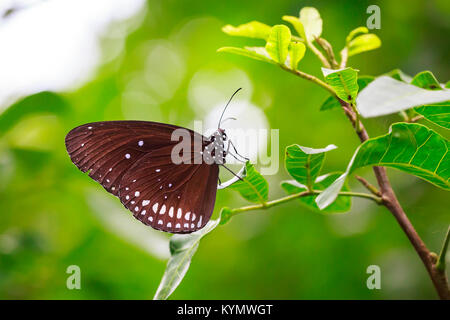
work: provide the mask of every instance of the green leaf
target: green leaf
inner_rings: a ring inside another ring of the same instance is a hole
[[[440,84],[433,74],[429,71],[423,71],[413,76],[415,77],[411,80],[411,84],[419,87],[424,89],[433,90],[442,90],[442,88]]]
[[[339,102],[334,96],[329,96],[325,101],[320,107],[320,111],[324,111],[336,108],[340,108],[341,106]],[[360,91],[364,88],[372,81],[375,79],[373,76],[359,76],[357,80],[358,87],[359,87],[358,91]]]
[[[164,274],[153,299],[156,300],[164,300],[168,298],[178,286],[181,282],[189,268],[191,260],[197,249],[201,239],[215,228],[219,223],[220,218],[216,220],[210,220],[205,226],[205,227],[195,232],[188,234],[176,234],[171,237],[169,245],[171,256],[168,261]]]
[[[360,91],[363,89],[371,82],[375,79],[375,77],[365,75],[367,76],[359,76],[357,81],[359,89],[358,87],[359,92]]]
[[[411,82],[412,78],[412,77],[406,74],[402,71],[399,69],[395,69],[385,74],[387,76],[389,76],[399,81],[407,82],[407,83]]]
[[[227,47],[223,47],[219,49],[218,48],[217,52],[225,52],[244,56],[257,60],[266,62],[270,63],[274,63],[273,61],[262,54],[259,53],[254,50],[249,50],[251,49],[247,48]]]
[[[446,190],[450,190],[450,157],[448,153],[449,141],[437,133],[423,125],[410,123],[397,123],[392,125],[388,134],[368,140],[359,146],[355,152],[347,168],[346,172],[337,179],[323,192],[316,198],[316,202],[321,209],[325,208],[332,203],[341,189],[347,176],[358,168],[366,166],[386,166],[395,168],[414,175],[435,185]]]
[[[439,104],[427,105],[414,108],[414,111],[424,116],[428,120],[446,129],[450,129],[450,103],[449,101]]]
[[[229,188],[238,191],[242,197],[251,202],[258,203],[265,203],[268,199],[268,184],[264,177],[257,171],[251,163],[247,161],[245,165],[245,169],[243,173],[243,179],[236,182],[230,185]]]
[[[349,57],[360,53],[368,51],[373,50],[381,46],[381,40],[374,34],[363,34],[353,39],[348,45],[348,55]]]
[[[333,203],[323,210],[320,210],[315,201],[317,195],[307,196],[298,198],[299,201],[304,205],[309,208],[322,213],[329,213],[346,212],[351,209],[351,197],[345,196],[338,196],[336,200]],[[336,180],[342,173],[331,173],[317,177],[314,186],[314,190],[324,190]],[[289,194],[294,194],[302,192],[307,190],[306,186],[300,183],[295,180],[290,180],[288,181],[283,181],[281,184],[282,188]],[[347,184],[344,184],[343,191],[349,191]]]
[[[395,113],[418,106],[438,103],[450,100],[450,90],[446,89],[440,90],[428,90],[400,81],[388,76],[380,76],[373,81],[365,88],[359,94],[356,100],[356,104],[359,111],[362,116],[368,118]]]
[[[225,224],[230,220],[232,211],[233,210],[228,207],[223,207],[220,212],[220,225],[224,225]]]
[[[348,46],[351,41],[353,40],[356,35],[363,33],[364,34],[366,34],[370,31],[366,28],[368,27],[361,26],[361,27],[356,28],[350,32],[348,36],[346,38],[346,45]]]
[[[287,58],[289,45],[291,41],[291,34],[290,30],[287,26],[283,25],[275,25],[272,29],[268,39],[265,47],[268,53],[273,60],[278,63],[283,64]]]
[[[342,106],[340,105],[339,101],[333,96],[331,96],[327,98],[321,106],[320,109],[320,111],[324,111],[329,110],[334,108],[338,108]]]
[[[334,70],[323,68],[322,69],[326,82],[335,90],[337,96],[341,99],[349,103],[353,103],[357,95],[358,91],[357,70],[349,68]]]
[[[271,27],[263,23],[256,21],[251,21],[251,22],[244,24],[235,27],[231,25],[227,25],[222,28],[222,31],[229,35],[234,36],[240,36],[245,37],[262,39],[267,40],[271,31]]]
[[[290,69],[296,70],[299,62],[304,56],[305,54],[306,48],[304,44],[300,42],[293,42],[290,44],[289,51]]]
[[[308,42],[311,42],[320,36],[322,32],[322,20],[318,11],[318,10],[312,7],[305,7],[300,10],[299,19],[304,28],[305,37]]]
[[[298,17],[290,16],[283,16],[282,19],[292,24],[294,28],[302,39],[306,39],[306,37],[303,25],[300,21]]]
[[[66,117],[71,114],[70,108],[65,99],[59,95],[51,92],[40,92],[26,97],[12,105],[0,114],[0,136],[6,132],[25,117],[33,114],[46,113],[50,113],[58,115],[62,117]]]
[[[327,147],[320,149],[316,149],[300,146],[296,144],[288,146],[286,149],[285,162],[286,169],[291,176],[298,182],[304,185],[306,185],[309,190],[313,190],[314,183],[319,174],[322,167],[325,156],[325,152],[336,149],[336,145],[328,145]]]

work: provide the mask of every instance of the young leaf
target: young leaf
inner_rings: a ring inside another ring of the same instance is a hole
[[[200,241],[203,237],[214,229],[219,223],[220,218],[216,220],[210,220],[204,228],[195,232],[188,234],[176,234],[171,237],[169,246],[171,255],[168,261],[165,272],[153,299],[156,300],[164,300],[168,298],[178,286],[181,282],[189,268],[191,260],[197,249]]]
[[[257,60],[258,60],[270,63],[274,63],[273,61],[262,54],[259,53],[254,50],[249,50],[251,49],[247,48],[227,47],[222,47],[217,50],[217,52],[226,52],[244,56]]]
[[[257,38],[267,40],[271,30],[271,27],[263,23],[257,21],[253,21],[248,23],[240,25],[236,27],[231,25],[227,25],[222,28],[222,31],[232,36],[239,36],[253,38]]]
[[[323,111],[335,108],[337,108],[341,107],[340,103],[339,102],[335,97],[331,96],[330,95],[325,101],[320,108],[320,111]],[[369,83],[375,79],[373,76],[359,76],[357,80],[358,87],[358,91],[359,91],[366,87]]]
[[[258,203],[265,203],[268,199],[268,184],[264,177],[257,171],[251,163],[247,161],[245,168],[243,179],[236,182],[229,186],[230,189],[234,189],[240,193],[242,197],[251,202]]]
[[[341,99],[347,102],[353,102],[357,96],[358,90],[357,74],[357,70],[351,68],[347,68],[336,70],[322,68],[323,73],[326,81],[335,91],[337,96]]]
[[[348,36],[346,38],[346,45],[348,46],[351,41],[353,40],[356,35],[363,33],[364,34],[366,34],[370,31],[366,28],[368,27],[361,26],[361,27],[356,28],[350,32]]]
[[[358,36],[351,41],[348,45],[348,55],[349,57],[360,53],[368,51],[373,50],[381,46],[381,40],[374,34],[365,34]]]
[[[338,196],[336,200],[329,206],[323,210],[320,210],[315,201],[317,195],[307,196],[298,198],[299,201],[304,205],[309,208],[322,213],[329,213],[346,212],[351,209],[351,197],[345,196]],[[330,186],[341,174],[339,173],[331,173],[317,177],[314,186],[314,190],[323,190]],[[302,192],[307,190],[306,186],[300,183],[295,180],[288,180],[281,183],[282,188],[289,194],[294,194]],[[349,191],[347,184],[344,184],[342,191]]]
[[[289,51],[290,69],[296,70],[299,62],[304,56],[306,49],[305,45],[303,43],[299,42],[293,42],[290,44]]]
[[[319,208],[324,209],[335,200],[345,181],[346,177],[356,169],[369,165],[374,166],[386,166],[395,168],[414,175],[446,190],[450,190],[450,156],[448,153],[449,141],[437,133],[420,124],[406,123],[397,123],[392,125],[388,134],[368,140],[359,146],[355,152],[347,168],[346,172],[337,179],[323,192],[316,198],[316,202]]]
[[[303,25],[300,21],[298,17],[290,16],[283,16],[282,19],[292,24],[294,28],[302,39],[306,39],[305,31]]]
[[[278,63],[283,64],[287,58],[289,45],[291,40],[291,33],[289,28],[284,25],[276,25],[272,28],[268,39],[265,47],[268,53],[273,60]]]
[[[322,30],[322,20],[318,11],[318,10],[312,7],[305,7],[300,10],[299,19],[304,28],[304,32],[306,37],[305,41],[312,42],[316,38],[320,37]]]
[[[429,71],[423,71],[413,76],[415,77],[411,80],[411,84],[419,87],[424,89],[435,90],[442,90],[442,88],[440,84],[433,74]]]
[[[446,129],[450,129],[450,102],[449,101],[439,104],[427,105],[414,108],[414,111],[424,116],[428,120]]]
[[[321,170],[325,156],[325,152],[336,149],[336,145],[328,145],[327,147],[320,149],[316,149],[300,146],[295,144],[289,146],[286,148],[285,165],[288,172],[296,181],[304,185],[306,185],[309,190],[312,190],[315,182]]]
[[[428,90],[396,80],[388,76],[382,76],[369,83],[365,89],[361,91],[356,100],[357,107],[362,116],[368,118],[394,113],[414,107],[424,105],[438,103],[450,100],[450,90],[446,89],[440,90]]]

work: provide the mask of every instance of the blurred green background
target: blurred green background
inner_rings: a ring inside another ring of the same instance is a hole
[[[166,1],[149,1],[132,17],[109,25],[100,38],[101,48],[100,63],[89,78],[73,88],[18,97],[13,104],[5,103],[0,107],[0,299],[152,299],[164,271],[168,252],[167,235],[143,226],[112,196],[74,166],[65,151],[64,136],[72,127],[92,121],[130,119],[166,122],[192,128],[194,120],[204,119],[210,111],[200,105],[215,104],[225,99],[239,86],[244,86],[243,97],[262,110],[271,129],[280,129],[280,169],[278,175],[268,176],[271,199],[284,195],[278,183],[287,178],[282,161],[284,147],[293,143],[318,148],[333,143],[340,148],[328,154],[324,171],[343,170],[359,142],[341,110],[319,112],[319,107],[328,96],[325,91],[274,66],[236,56],[215,53],[219,47],[230,45],[240,46],[253,41],[229,37],[220,31],[224,24],[238,25],[255,19],[271,25],[281,23],[282,15],[296,15],[302,6],[316,6],[324,21],[323,36],[334,45],[336,53],[340,50],[349,31],[365,23],[367,5],[376,4],[381,8],[381,30],[373,30],[383,41],[380,49],[350,58],[349,65],[360,70],[360,74],[378,75],[399,68],[411,75],[423,70],[431,70],[442,83],[449,79],[449,5],[445,0],[421,1],[188,1]],[[234,217],[227,225],[219,227],[202,242],[185,278],[171,299],[433,299],[437,297],[423,265],[400,228],[387,210],[357,198],[350,213],[328,216],[312,212],[294,202],[265,211],[258,211]],[[416,229],[431,250],[438,251],[450,220],[448,193],[400,171],[388,170],[399,199]],[[238,207],[246,203],[232,190],[222,190],[218,192],[214,218],[222,206]],[[371,136],[385,133],[390,123],[402,120],[397,116],[364,120]],[[381,290],[368,290],[366,268],[373,264],[382,267]],[[81,290],[68,290],[66,268],[73,264],[81,267]],[[320,76],[320,65],[310,51],[298,65],[301,70]],[[132,26],[120,46],[113,34],[124,26]],[[8,19],[16,19],[14,14],[0,21],[4,33],[8,30]],[[358,172],[374,182],[369,168]],[[363,190],[353,180],[352,189]],[[9,46],[0,37],[0,46]]]

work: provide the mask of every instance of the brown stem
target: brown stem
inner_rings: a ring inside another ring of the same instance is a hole
[[[384,205],[393,215],[406,235],[421,259],[427,270],[437,292],[441,299],[450,300],[450,291],[445,272],[442,272],[436,269],[435,261],[433,261],[431,253],[414,228],[400,204],[393,190],[384,167],[373,166],[373,170],[379,186]],[[358,119],[349,105],[344,101],[340,99],[340,103],[345,113],[351,122],[355,129],[359,127],[359,131],[356,131],[361,142],[363,142],[369,139],[368,134],[362,123],[357,124]]]

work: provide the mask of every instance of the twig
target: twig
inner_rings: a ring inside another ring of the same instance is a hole
[[[336,61],[332,46],[326,39],[320,37],[315,39],[319,46],[326,52],[328,59],[329,63],[331,64],[333,68],[338,68],[339,66],[338,62]]]
[[[253,211],[251,210],[267,209],[280,204],[299,198],[307,196],[316,195],[320,194],[323,191],[319,190],[314,190],[312,191],[305,191],[290,195],[274,200],[270,201],[260,204],[253,205],[232,209],[230,213],[231,216],[244,212]],[[375,195],[364,193],[343,191],[338,194],[339,196],[358,197],[367,199],[372,200],[379,204],[382,204],[382,198]]]
[[[360,176],[356,175],[355,174],[355,178],[363,184],[363,186],[367,189],[372,193],[377,196],[380,197],[382,196],[380,191],[374,186],[367,181],[367,180]]]
[[[324,67],[329,68],[331,68],[331,66],[327,59],[326,58],[315,46],[311,41],[306,41],[306,43],[308,47],[319,59],[322,63]]]

